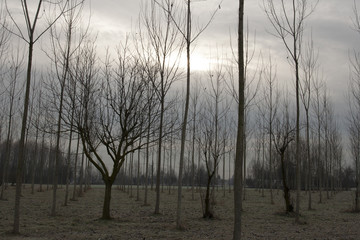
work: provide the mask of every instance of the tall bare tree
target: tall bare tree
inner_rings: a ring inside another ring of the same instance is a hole
[[[305,112],[306,124],[306,148],[307,168],[308,170],[307,174],[308,192],[308,210],[312,210],[312,198],[311,194],[312,190],[312,173],[310,141],[310,118],[309,114],[311,101],[311,88],[313,79],[317,77],[317,61],[318,57],[316,53],[314,47],[312,39],[306,46],[302,60],[302,81],[300,81],[300,87],[301,91],[300,95],[304,108]]]
[[[281,114],[274,119],[274,131],[272,131],[274,145],[277,152],[280,156],[280,161],[282,177],[283,188],[285,204],[285,208],[287,213],[292,212],[294,207],[291,202],[289,185],[288,183],[286,171],[287,165],[286,167],[285,154],[287,149],[289,145],[295,138],[295,128],[293,122],[290,118],[289,107],[288,99],[284,99],[283,110]]]
[[[152,0],[150,3],[150,8],[145,10],[143,18],[143,22],[145,26],[146,32],[140,37],[142,41],[144,37],[150,42],[149,47],[151,47],[150,53],[153,58],[154,64],[150,65],[150,67],[155,67],[159,74],[154,78],[148,78],[150,79],[160,104],[159,134],[158,143],[156,186],[156,195],[155,214],[159,214],[160,206],[160,191],[161,169],[162,158],[163,138],[165,131],[164,127],[166,124],[164,121],[164,116],[166,108],[166,96],[173,82],[177,80],[179,76],[179,61],[183,46],[183,42],[181,38],[179,38],[179,32],[172,22],[172,17],[175,7],[173,1],[167,0]],[[149,70],[147,71],[151,72],[154,70]]]
[[[349,123],[349,136],[351,144],[350,146],[351,150],[351,154],[354,158],[355,172],[355,181],[356,185],[355,196],[355,202],[354,211],[360,211],[360,124],[359,126],[360,118],[360,60],[360,52],[355,50],[350,62],[351,70],[349,89],[349,115],[348,119]],[[353,11],[354,11],[353,25],[355,30],[360,33],[360,14],[357,8],[356,2],[354,1]]]
[[[224,104],[224,78],[225,76],[223,63],[218,57],[216,66],[211,66],[208,73],[209,81],[209,87],[204,91],[207,93],[207,97],[202,116],[200,121],[202,125],[201,129],[202,133],[199,137],[199,141],[201,145],[204,156],[205,164],[207,175],[207,185],[205,199],[204,198],[205,208],[203,212],[203,218],[212,218],[213,214],[210,203],[210,188],[211,184],[213,187],[211,195],[214,199],[215,192],[214,190],[215,180],[218,174],[217,173],[218,166],[222,156],[225,154],[223,145],[224,138],[220,137],[224,134],[224,118],[229,108]]]
[[[8,174],[8,166],[9,164],[13,138],[13,123],[14,117],[17,111],[18,106],[17,99],[20,98],[21,90],[18,86],[18,81],[21,74],[23,70],[22,68],[23,62],[23,57],[20,52],[20,50],[15,51],[17,52],[12,53],[9,64],[9,68],[6,75],[5,74],[7,80],[4,84],[5,90],[4,94],[7,99],[8,110],[7,111],[7,128],[5,148],[5,155],[3,167],[2,181],[0,199],[5,199],[4,193]]]
[[[191,159],[192,163],[191,178],[191,188],[192,200],[194,200],[194,194],[195,174],[195,151],[196,133],[197,135],[196,128],[197,118],[196,118],[198,111],[198,106],[200,94],[200,88],[198,84],[197,83],[194,89],[193,87],[193,93],[191,97],[192,103],[192,138],[191,145],[192,143],[191,150]],[[198,163],[198,168],[200,167]]]
[[[191,45],[205,30],[210,24],[215,16],[216,13],[220,7],[215,10],[211,15],[209,19],[196,33],[192,32],[192,25],[191,0],[186,0],[184,4],[186,5],[184,12],[186,21],[181,15],[179,20],[178,18],[179,14],[173,12],[168,9],[161,1],[156,0],[155,2],[161,6],[164,10],[168,12],[173,24],[175,24],[176,27],[185,41],[186,49],[187,64],[186,71],[186,90],[184,111],[182,124],[181,125],[181,143],[179,164],[178,185],[177,211],[176,218],[176,224],[178,229],[184,228],[181,222],[182,196],[182,180],[184,164],[185,148],[186,134],[186,130],[188,122],[188,117],[190,97],[190,65],[191,49]],[[170,3],[171,9],[173,8],[173,3]],[[185,24],[181,23],[185,22]]]
[[[263,5],[266,14],[275,32],[273,35],[280,38],[283,43],[291,61],[291,65],[293,68],[293,72],[295,80],[296,111],[296,135],[295,139],[296,149],[296,181],[297,185],[296,204],[296,221],[299,222],[300,210],[301,171],[300,170],[301,166],[300,151],[300,79],[300,62],[302,47],[302,41],[305,21],[315,9],[318,1],[312,4],[309,4],[308,0],[293,0],[289,1],[281,0],[278,1],[274,0],[264,0]]]
[[[324,111],[321,103],[322,93],[322,89],[324,88],[324,84],[321,79],[316,78],[312,83],[313,92],[313,96],[311,104],[312,104],[312,109],[316,119],[316,125],[317,143],[317,147],[316,160],[318,181],[319,197],[319,203],[322,203],[322,193],[323,181],[322,177],[323,173],[322,152],[322,145],[321,141],[322,135],[321,131],[323,123],[324,113]]]
[[[276,66],[273,61],[270,55],[269,57],[268,64],[264,67],[263,74],[266,84],[264,92],[264,100],[266,113],[265,113],[267,125],[266,129],[269,135],[269,154],[268,152],[269,159],[269,163],[270,185],[270,200],[271,204],[274,204],[273,195],[273,165],[274,167],[273,158],[273,144],[272,146],[273,140],[273,122],[276,117],[278,104],[279,100],[279,93],[277,87],[277,70]]]
[[[79,23],[81,10],[84,0],[72,0],[67,2],[66,10],[62,16],[63,23],[59,32],[56,28],[57,26],[50,28],[51,42],[52,56],[48,55],[53,63],[54,72],[53,74],[58,81],[59,87],[59,92],[55,91],[54,99],[59,98],[58,102],[56,102],[58,117],[57,115],[56,138],[56,148],[55,165],[53,179],[53,191],[51,212],[51,216],[56,216],[56,199],[58,184],[59,171],[60,157],[61,157],[60,148],[61,134],[63,126],[62,122],[64,111],[64,103],[66,84],[70,74],[70,66],[71,59],[84,38],[80,33],[79,42],[74,41],[75,30]],[[68,189],[66,190],[65,206],[67,204]],[[72,135],[72,124],[70,124],[70,138]],[[65,34],[65,39],[63,42],[61,36]],[[71,137],[68,141],[71,143]]]
[[[32,73],[33,53],[35,43],[50,29],[65,11],[68,1],[48,1],[38,0],[37,3],[29,3],[32,5],[29,5],[27,0],[21,0],[22,11],[25,21],[26,31],[22,30],[19,23],[14,18],[8,7],[8,0],[5,1],[7,11],[12,22],[15,25],[14,30],[8,29],[11,33],[26,42],[28,49],[27,69],[25,89],[24,106],[22,113],[21,135],[19,145],[19,154],[16,178],[16,186],[15,205],[14,218],[13,233],[19,234],[20,218],[20,199],[21,195],[22,179],[25,157],[25,134],[27,125],[29,102],[30,90]],[[44,28],[38,32],[35,31],[37,28],[39,20],[46,19]],[[48,18],[43,16],[43,13],[48,14]],[[29,6],[35,8],[30,10]]]

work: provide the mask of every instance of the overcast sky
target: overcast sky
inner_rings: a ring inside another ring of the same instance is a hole
[[[346,96],[349,79],[349,56],[353,50],[360,51],[360,35],[352,29],[352,25],[354,0],[320,0],[313,14],[307,20],[304,41],[309,40],[310,33],[312,34],[315,47],[319,53],[319,64],[331,96],[337,116],[343,125],[341,129],[346,130],[345,117],[347,109]],[[124,39],[126,34],[134,31],[139,15],[141,1],[151,1],[149,0],[86,0],[85,15],[91,11],[91,31],[98,34],[97,45],[98,50],[116,46]],[[216,52],[216,48],[221,49],[225,52],[230,52],[230,32],[232,36],[235,45],[236,43],[238,0],[223,0],[221,6],[209,28],[203,33],[195,43],[196,47],[192,55],[192,70],[206,70],[209,65],[210,52]],[[245,0],[245,15],[248,20],[251,42],[256,32],[256,43],[255,48],[257,56],[260,52],[265,56],[270,53],[277,66],[278,78],[281,83],[287,82],[290,88],[294,82],[287,59],[287,54],[282,41],[270,34],[273,30],[263,10],[263,0]],[[220,0],[196,0],[192,3],[193,23],[201,25],[208,19],[215,9],[219,8]],[[11,9],[17,11],[17,17],[23,21],[19,7],[19,1],[7,0]],[[40,54],[40,48],[49,41],[45,36],[35,50],[35,54]],[[38,65],[42,64],[45,58],[39,57],[35,61]],[[355,1],[360,9],[360,0]],[[308,0],[310,4],[316,0]]]
[[[320,0],[313,14],[307,19],[304,40],[307,41],[312,32],[315,47],[319,52],[319,63],[335,106],[336,113],[340,115],[345,114],[346,108],[342,107],[346,103],[345,96],[348,87],[349,71],[349,55],[354,49],[360,51],[360,35],[352,29],[353,8],[354,0]],[[230,52],[230,33],[232,33],[233,43],[236,44],[236,33],[238,1],[234,0],[194,0],[192,7],[194,24],[203,24],[218,6],[221,1],[221,6],[209,28],[203,33],[195,43],[196,47],[192,55],[192,70],[206,70],[209,65],[210,53],[216,52],[216,48],[226,52]],[[86,0],[85,13],[91,11],[91,28],[93,32],[98,34],[98,50],[116,46],[124,39],[126,34],[135,30],[135,26],[138,20],[141,2],[151,0]],[[276,62],[279,81],[287,81],[292,86],[292,77],[287,59],[287,54],[281,40],[269,34],[273,31],[263,9],[263,0],[245,0],[245,16],[248,21],[251,41],[256,36],[256,43],[255,47],[257,56],[261,51],[264,56],[270,53]],[[13,10],[18,8],[18,17],[22,20],[18,1],[12,0],[7,2]],[[48,38],[43,38],[40,47],[48,42]],[[311,5],[316,0],[307,0]],[[360,0],[355,0],[360,7]],[[42,63],[41,58],[35,61]]]
[[[307,20],[304,40],[307,41],[312,32],[315,47],[319,50],[319,63],[336,108],[336,114],[344,114],[345,96],[347,90],[349,74],[349,52],[355,49],[360,50],[360,36],[352,28],[353,6],[354,0],[320,0],[313,14]],[[124,39],[125,34],[133,30],[138,17],[141,0],[91,0],[92,16],[92,26],[99,34],[100,45],[111,45]],[[213,53],[216,47],[221,49],[230,50],[230,31],[236,41],[236,32],[238,1],[230,0],[223,0],[220,9],[211,25],[200,37],[196,43],[196,48],[193,54],[193,61],[192,68],[196,70],[205,70],[208,65],[210,49]],[[251,38],[256,34],[256,51],[265,54],[271,53],[278,66],[278,76],[280,81],[291,81],[290,68],[286,60],[287,54],[281,41],[268,33],[273,31],[262,8],[263,0],[246,0],[245,5],[245,15],[249,22]],[[220,0],[197,0],[192,4],[194,16],[194,22],[204,22],[219,4]],[[314,3],[314,0],[309,0],[309,3]],[[360,5],[360,0],[355,1]]]

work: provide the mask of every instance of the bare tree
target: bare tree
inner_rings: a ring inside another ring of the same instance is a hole
[[[193,93],[191,97],[192,103],[192,138],[191,145],[192,143],[191,150],[191,159],[192,163],[191,178],[191,188],[192,200],[194,200],[194,196],[195,168],[195,151],[196,133],[197,135],[196,129],[196,125],[197,121],[196,117],[199,110],[198,109],[198,105],[200,94],[200,88],[198,84],[197,83],[194,89],[193,88]],[[198,163],[198,168],[200,167]]]
[[[188,117],[190,97],[190,69],[191,49],[191,45],[206,29],[210,24],[214,18],[216,13],[220,7],[215,10],[211,15],[209,19],[204,26],[200,27],[197,33],[192,32],[192,27],[191,0],[185,0],[186,7],[184,12],[186,17],[185,24],[183,24],[183,17],[179,20],[176,19],[177,16],[170,12],[170,16],[177,29],[178,29],[183,38],[186,43],[186,54],[187,58],[186,77],[186,90],[184,111],[182,124],[181,125],[181,143],[179,164],[178,185],[177,210],[176,219],[176,223],[177,229],[183,229],[183,225],[181,221],[182,197],[182,181],[184,164],[185,148],[186,136],[186,132],[188,121]],[[161,7],[166,11],[166,7]],[[159,4],[159,0],[155,2]]]
[[[160,192],[161,170],[163,138],[165,131],[164,127],[166,124],[164,121],[164,117],[166,105],[166,96],[173,82],[177,80],[179,76],[179,61],[183,46],[183,41],[179,41],[179,32],[173,24],[172,21],[173,10],[175,6],[171,0],[164,0],[158,1],[155,0],[151,1],[149,10],[145,9],[143,20],[146,30],[145,34],[140,33],[140,40],[147,38],[150,43],[151,50],[146,51],[143,46],[143,51],[153,57],[153,64],[146,67],[156,67],[158,75],[154,78],[149,78],[153,86],[160,105],[160,115],[159,130],[157,164],[156,187],[156,195],[155,214],[159,214],[160,206]],[[150,69],[149,72],[154,71]]]
[[[34,156],[31,162],[31,193],[34,194],[35,186],[35,170],[38,163],[39,148],[38,143],[39,135],[41,130],[40,127],[41,112],[42,98],[42,90],[43,92],[42,85],[42,81],[40,81],[36,84],[36,88],[34,92],[35,97],[34,101],[36,101],[35,106],[36,109],[34,110],[36,115],[33,123],[35,130],[35,143]],[[42,149],[39,150],[42,151]]]
[[[272,132],[273,137],[273,141],[277,152],[280,156],[282,178],[284,197],[285,202],[286,212],[293,212],[293,206],[290,199],[290,191],[287,179],[285,159],[285,153],[290,143],[294,140],[295,136],[295,128],[293,123],[290,118],[289,113],[288,99],[285,99],[284,102],[283,110],[282,114],[274,119],[274,132]]]
[[[15,26],[14,30],[7,28],[11,33],[26,42],[28,46],[28,53],[27,68],[25,89],[24,106],[22,120],[21,134],[19,148],[19,154],[17,170],[16,185],[15,205],[14,218],[13,233],[19,234],[20,216],[20,201],[22,181],[23,170],[25,158],[25,135],[27,123],[30,91],[32,72],[33,52],[35,43],[42,37],[60,17],[65,11],[67,5],[67,1],[48,1],[38,0],[36,5],[34,7],[34,15],[32,16],[27,0],[21,0],[22,9],[22,13],[25,19],[26,31],[21,30],[19,23],[15,21],[14,17],[7,6],[7,1],[5,1],[7,11],[11,20]],[[44,13],[49,15],[43,29],[38,33],[35,31],[39,20],[45,19]]]
[[[224,100],[224,69],[221,59],[217,59],[217,63],[216,66],[210,68],[208,72],[208,76],[210,80],[209,91],[204,90],[208,97],[204,106],[203,116],[201,117],[202,127],[202,132],[199,137],[199,141],[201,145],[204,156],[205,163],[207,174],[207,185],[205,199],[205,207],[203,213],[204,218],[213,218],[213,213],[211,209],[210,198],[210,186],[213,185],[212,194],[211,193],[213,200],[215,197],[215,193],[214,189],[213,176],[216,180],[218,166],[222,156],[225,154],[223,145],[224,138],[221,138],[224,132],[224,127],[223,120],[229,109],[225,104],[220,105]]]
[[[299,152],[300,154],[300,104],[299,100],[300,94],[300,60],[302,48],[302,40],[304,29],[304,23],[308,16],[313,12],[318,1],[313,4],[309,4],[307,0],[295,0],[285,3],[285,0],[279,0],[278,8],[275,3],[274,5],[275,0],[264,0],[263,5],[266,14],[275,32],[273,35],[281,39],[291,60],[291,65],[294,69],[296,105],[296,136],[295,140],[296,148],[296,180],[297,184],[296,205],[296,222],[299,222],[300,210],[301,175],[300,170],[301,166]]]
[[[14,117],[17,112],[17,99],[20,98],[21,90],[18,86],[18,79],[21,74],[23,70],[22,68],[23,62],[23,57],[20,52],[20,50],[18,50],[11,55],[11,59],[9,65],[9,69],[6,74],[8,81],[4,85],[5,93],[7,100],[8,109],[7,114],[7,128],[5,150],[5,158],[3,166],[2,182],[0,199],[5,199],[4,193],[7,180],[8,172],[8,166],[9,164],[13,138],[13,123]]]
[[[349,133],[351,154],[354,158],[355,172],[355,181],[356,185],[355,196],[355,203],[354,210],[358,212],[360,209],[360,124],[360,85],[360,53],[354,50],[353,56],[350,60],[351,72],[350,73],[349,95],[348,99],[349,103],[349,115],[348,120],[349,124],[348,129]],[[360,33],[360,15],[355,0],[353,8],[354,14],[353,25],[356,31]]]
[[[129,47],[126,43],[119,48],[116,60],[110,60],[110,56],[106,58],[101,74],[97,72],[95,59],[96,59],[94,47],[92,46],[81,55],[85,64],[85,71],[80,79],[81,99],[79,103],[79,108],[76,112],[75,122],[75,126],[81,137],[83,150],[86,156],[92,164],[100,173],[105,184],[105,192],[102,219],[111,219],[110,212],[111,188],[128,155],[147,145],[145,141],[138,145],[140,137],[145,137],[147,133],[147,126],[151,126],[150,134],[154,133],[158,129],[153,125],[158,119],[158,115],[154,108],[151,114],[152,119],[148,119],[146,113],[150,104],[147,100],[147,81],[141,77],[143,69],[139,63],[137,57],[129,53]],[[112,163],[112,171],[110,171],[105,161],[106,158],[110,158]],[[105,158],[101,153],[104,148],[108,156]]]
[[[79,26],[80,15],[82,8],[83,0],[72,0],[68,2],[62,19],[64,23],[61,27],[62,28],[59,32],[56,28],[57,26],[50,28],[51,42],[52,55],[48,54],[49,58],[52,60],[53,66],[54,78],[58,80],[59,87],[59,92],[57,92],[57,88],[53,86],[55,93],[54,99],[59,98],[58,102],[56,102],[56,106],[59,106],[57,110],[58,116],[57,115],[56,134],[56,145],[55,168],[53,178],[53,191],[51,212],[51,216],[56,216],[56,197],[57,193],[59,172],[60,156],[60,148],[61,134],[63,126],[62,122],[64,111],[64,103],[66,84],[70,74],[70,66],[71,59],[83,40],[85,35],[80,34],[78,42],[74,41],[75,30],[78,24]],[[70,158],[70,150],[72,134],[72,125],[70,122],[70,133],[68,159]],[[65,200],[65,205],[67,205],[68,193],[68,183],[67,185]],[[65,39],[63,42],[60,35],[65,34]],[[56,83],[50,83],[53,85]]]
[[[322,88],[324,87],[324,83],[320,79],[316,78],[312,82],[314,95],[311,104],[312,104],[312,108],[316,118],[316,122],[317,126],[316,125],[317,141],[317,151],[316,155],[317,161],[316,160],[317,168],[318,181],[319,197],[319,203],[322,203],[322,191],[323,183],[322,178],[323,172],[322,153],[321,148],[322,150],[322,145],[321,141],[322,135],[321,131],[323,123],[324,113],[324,111],[321,104],[322,92]]]
[[[270,191],[270,200],[271,204],[274,204],[273,195],[273,166],[274,166],[272,157],[273,153],[273,149],[272,145],[273,139],[272,140],[273,135],[272,130],[273,132],[273,122],[276,117],[278,104],[279,100],[279,94],[276,83],[277,77],[277,71],[276,66],[273,62],[271,56],[269,56],[268,65],[264,67],[263,74],[266,84],[264,92],[264,99],[265,109],[266,113],[264,114],[266,118],[267,126],[266,128],[269,135],[269,151],[268,155],[269,157]]]
[[[300,96],[305,110],[306,124],[306,137],[307,165],[308,173],[307,171],[308,193],[308,210],[312,210],[312,199],[311,195],[312,189],[312,170],[310,148],[310,122],[309,115],[311,99],[311,88],[313,79],[317,77],[317,67],[318,69],[317,62],[318,56],[314,49],[313,43],[312,39],[307,45],[305,49],[304,56],[302,60],[302,68],[303,74],[302,81],[300,81],[300,87],[301,91]]]

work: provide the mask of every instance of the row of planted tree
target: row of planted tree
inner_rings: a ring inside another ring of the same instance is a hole
[[[191,186],[194,197],[196,187],[204,186],[204,217],[212,218],[210,197],[215,187],[231,188],[235,168],[234,157],[236,152],[238,106],[242,98],[237,90],[239,69],[237,59],[218,54],[207,72],[192,74],[192,87],[190,92],[190,69],[191,45],[213,20],[218,8],[211,14],[208,23],[197,32],[191,32],[190,1],[183,8],[170,1],[150,1],[141,8],[137,27],[115,48],[104,51],[97,48],[96,34],[92,33],[90,24],[84,24],[82,17],[84,1],[70,0],[50,4],[51,11],[43,10],[50,20],[38,26],[37,21],[41,18],[42,0],[35,8],[35,15],[32,20],[26,2],[23,8],[27,31],[22,31],[7,3],[2,5],[0,31],[1,87],[0,125],[2,198],[7,184],[16,183],[16,207],[20,204],[21,183],[52,184],[53,197],[51,215],[56,215],[56,193],[59,183],[66,185],[65,204],[69,196],[69,183],[80,184],[102,181],[105,185],[102,219],[110,219],[110,204],[112,185],[117,184],[131,187],[143,185],[145,189],[144,203],[147,204],[147,191],[154,187],[156,194],[155,213],[159,213],[161,185],[166,186],[178,185],[178,218],[181,213],[181,185]],[[312,201],[312,190],[318,190],[320,202],[325,191],[328,198],[335,190],[357,186],[355,208],[359,209],[358,191],[359,167],[359,106],[360,58],[356,53],[351,63],[353,71],[349,99],[349,129],[351,157],[355,161],[345,162],[342,145],[343,133],[335,116],[331,96],[319,71],[320,64],[312,41],[304,42],[301,55],[296,48],[292,51],[276,14],[276,9],[270,0],[264,2],[265,9],[274,9],[265,12],[285,44],[296,65],[297,97],[296,108],[290,94],[292,83],[280,85],[273,57],[257,53],[246,35],[244,66],[246,81],[244,93],[244,120],[243,149],[242,178],[251,186],[270,189],[270,201],[273,202],[272,189],[283,188],[286,211],[293,211],[289,189],[304,189],[308,191],[310,210]],[[32,67],[34,46],[40,38],[50,40],[42,48],[46,55],[45,66]],[[15,38],[23,39],[28,48],[27,67],[20,43],[15,46]],[[15,207],[14,233],[19,232],[19,210]],[[301,10],[305,19],[313,10],[314,5],[307,10],[305,1],[300,1],[304,6]],[[186,51],[187,63],[186,75],[179,62]],[[294,37],[303,32],[303,25],[288,32]],[[296,38],[294,47],[300,45],[300,38]],[[20,133],[16,130],[20,123],[22,116]],[[182,83],[186,77],[186,91]],[[35,32],[36,27],[43,28]]]

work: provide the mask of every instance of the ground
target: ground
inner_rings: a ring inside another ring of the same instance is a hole
[[[65,188],[59,189],[58,194],[57,217],[49,216],[51,203],[52,191],[38,192],[32,195],[29,186],[25,187],[21,201],[21,222],[20,227],[21,235],[15,236],[11,234],[13,220],[15,187],[11,187],[6,191],[7,201],[0,200],[0,239],[16,240],[21,239],[35,240],[56,239],[97,239],[184,239],[188,240],[197,239],[232,239],[233,223],[233,194],[226,191],[224,198],[221,187],[216,193],[216,204],[214,210],[215,218],[210,220],[202,218],[200,194],[196,193],[195,200],[191,200],[191,193],[188,189],[183,190],[183,215],[185,230],[179,232],[175,227],[176,201],[176,188],[169,196],[167,188],[161,195],[160,214],[154,216],[155,191],[149,191],[149,206],[143,206],[143,199],[144,189],[140,190],[140,201],[136,201],[136,186],[132,187],[134,197],[130,198],[128,193],[118,190],[116,186],[113,187],[111,207],[112,221],[100,220],[104,190],[102,186],[94,186],[76,201],[70,201],[68,206],[63,206]],[[325,200],[323,204],[318,203],[319,196],[317,192],[313,192],[313,210],[307,211],[307,195],[302,192],[301,218],[302,224],[295,224],[294,217],[283,213],[284,205],[281,191],[274,190],[275,204],[270,205],[269,192],[265,192],[265,198],[255,189],[246,189],[246,199],[243,204],[243,239],[360,239],[360,214],[349,211],[353,204],[354,193],[349,191],[339,192],[329,199],[323,194]]]

